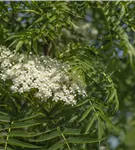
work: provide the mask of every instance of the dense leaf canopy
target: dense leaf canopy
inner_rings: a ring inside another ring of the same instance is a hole
[[[23,54],[29,59],[29,54],[34,59],[42,56],[51,58],[70,66],[70,70],[68,73],[73,82],[80,81],[82,87],[86,93],[86,97],[76,96],[77,105],[66,105],[61,102],[54,102],[49,96],[49,101],[41,101],[40,98],[34,97],[35,89],[33,89],[29,92],[19,93],[13,93],[10,87],[13,81],[0,79],[0,149],[9,150],[27,150],[31,149],[44,150],[105,150],[109,149],[126,150],[132,150],[135,148],[134,141],[134,133],[135,104],[134,100],[135,96],[134,92],[135,88],[135,60],[135,3],[130,1],[113,1],[109,2],[89,1],[72,1],[54,2],[26,1],[8,2],[0,1],[0,45],[4,46],[0,50],[8,48],[12,52],[16,53],[15,62],[21,61],[19,56]],[[2,52],[0,51],[0,57],[2,57]],[[2,62],[0,59],[0,64],[2,67]]]

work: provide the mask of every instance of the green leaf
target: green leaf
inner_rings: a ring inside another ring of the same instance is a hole
[[[83,100],[78,103],[77,104],[75,107],[79,107],[84,105],[85,104],[90,100],[87,99],[85,100]]]
[[[7,132],[0,132],[0,138],[2,138],[6,136],[7,136]]]
[[[126,13],[126,9],[123,3],[123,5],[122,5],[121,3],[121,10],[119,18],[120,19],[124,18],[123,17]]]
[[[26,128],[34,126],[41,124],[39,122],[31,121],[27,122],[21,122],[15,123],[12,125],[11,126],[12,130],[14,128],[25,128],[28,127]]]
[[[0,116],[0,121],[3,122],[10,122],[10,117],[9,116],[1,115]]]
[[[16,44],[16,49],[14,50],[18,51],[22,46],[24,42],[25,41],[19,41],[17,45]]]
[[[10,147],[7,147],[6,150],[15,150]]]
[[[99,112],[104,114],[104,110],[102,106],[95,104],[93,104],[93,106],[96,111],[100,111]],[[97,109],[98,110],[96,110],[96,109]]]
[[[64,140],[60,140],[62,141],[59,141],[51,146],[52,147],[50,147],[46,150],[56,150],[60,148],[64,145],[65,145],[65,141]]]
[[[23,12],[34,13],[40,15],[41,15],[38,11],[32,10],[27,10],[29,9],[25,10],[20,10],[17,12]]]
[[[11,137],[34,137],[42,134],[44,133],[34,133],[23,131],[16,131],[18,130],[12,131],[11,129],[11,131],[8,135]]]
[[[104,132],[104,128],[102,120],[98,117],[98,139],[101,139],[103,136]],[[101,142],[102,141],[99,141],[99,146]]]
[[[2,131],[10,128],[9,124],[0,124],[0,131]]]
[[[34,25],[42,21],[42,19],[43,21],[46,15],[43,15],[39,18],[33,23],[28,27],[28,29],[32,28]]]
[[[12,148],[8,146],[6,149],[7,150],[15,150],[13,149]],[[4,150],[4,145],[3,147],[1,147],[3,146],[0,146],[0,150]]]
[[[80,135],[81,130],[79,129],[67,128],[65,128],[63,132],[64,135]]]
[[[114,89],[111,94],[108,100],[109,103],[113,98],[115,98],[116,93],[117,94],[115,89]]]
[[[91,104],[83,114],[78,122],[80,122],[84,120],[89,114],[93,108],[93,106]]]
[[[4,3],[1,1],[0,4],[0,12],[3,8],[5,11],[9,11],[8,10]]]
[[[5,144],[7,142],[3,139],[0,139],[0,144]]]
[[[13,46],[17,43],[18,43],[18,39],[14,40],[9,46],[9,48]]]
[[[19,36],[16,32],[16,34],[12,35],[5,40],[5,42],[11,40],[11,39],[19,37],[20,35]]]
[[[39,118],[37,117],[42,116],[42,114],[41,113],[35,114],[30,116],[26,116],[25,118],[17,120],[20,121],[25,121],[30,120],[35,118]]]
[[[78,115],[76,115],[72,117],[69,121],[69,123],[71,123],[78,119]]]
[[[57,131],[55,131],[44,135],[40,138],[36,139],[35,140],[31,139],[28,141],[37,142],[41,142],[49,140],[57,137],[61,136],[61,132]]]
[[[59,10],[70,11],[70,8],[64,3],[60,4],[62,3],[57,3],[57,8],[61,9]]]
[[[117,128],[114,126],[107,116],[101,113],[98,113],[101,118],[112,127],[116,130],[115,131],[119,132],[118,131]]]
[[[53,17],[49,18],[49,23],[54,22],[52,21],[56,20],[56,16],[51,16]]]
[[[90,129],[97,117],[96,115],[93,115],[93,117],[90,117],[90,120],[88,120],[89,122],[87,125],[86,129],[84,133],[84,134],[88,134]]]
[[[25,147],[30,148],[40,148],[40,147],[29,143],[20,141],[21,140],[12,139],[10,138],[7,142],[8,144],[22,147],[27,148]]]
[[[5,116],[8,116],[8,114],[4,112],[0,111],[0,115],[1,114]]]
[[[71,137],[67,138],[67,142],[70,143],[74,144],[78,144],[91,143],[95,143],[103,140],[106,138],[98,139],[94,139],[85,137],[81,136],[83,137]]]

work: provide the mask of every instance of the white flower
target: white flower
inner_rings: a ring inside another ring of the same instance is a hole
[[[46,101],[51,98],[54,102],[62,101],[67,104],[75,105],[76,103],[76,94],[81,94],[84,96],[86,95],[85,91],[81,89],[81,87],[74,81],[70,80],[71,76],[68,76],[68,72],[70,68],[70,66],[66,64],[60,62],[55,59],[52,59],[48,57],[40,56],[42,57],[33,56],[32,54],[28,57],[27,55],[27,57],[23,54],[16,54],[8,49],[4,47],[0,46],[0,66],[1,70],[0,75],[1,79],[5,80],[8,79],[12,80],[13,85],[11,87],[12,92],[19,92],[17,93],[29,92],[33,89],[36,89],[37,92],[33,96],[37,97],[43,101],[47,102]]]

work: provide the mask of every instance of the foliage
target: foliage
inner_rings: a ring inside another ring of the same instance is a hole
[[[133,82],[134,76],[134,58],[135,54],[134,47],[134,6],[134,2],[127,1],[101,2],[92,1],[88,2],[44,2],[34,1],[2,2],[1,0],[0,5],[0,44],[4,46],[9,47],[11,51],[15,50],[19,55],[24,54],[28,56],[32,52],[33,61],[37,57],[44,55],[70,65],[70,69],[69,74],[74,82],[79,80],[87,95],[85,98],[77,95],[77,104],[72,106],[58,102],[48,101],[41,102],[40,97],[34,97],[35,89],[29,92],[23,93],[13,93],[10,88],[12,83],[11,80],[0,80],[0,143],[1,149],[9,150],[26,149],[67,150],[80,150],[99,149],[104,145],[107,150],[108,145],[107,142],[110,135],[119,136],[118,131],[121,133],[128,128],[123,127],[128,121],[128,117],[125,116],[125,113],[134,112],[133,107],[134,103],[132,99],[134,96],[134,86]],[[121,142],[120,147],[126,146]],[[135,115],[131,115],[131,122]],[[19,62],[19,56],[15,59]]]

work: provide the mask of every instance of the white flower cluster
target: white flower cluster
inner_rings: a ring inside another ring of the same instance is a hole
[[[53,101],[62,101],[66,103],[67,104],[75,105],[76,103],[76,94],[82,95],[82,90],[75,80],[74,82],[68,74],[69,69],[70,69],[69,65],[60,62],[54,59],[52,59],[48,57],[43,56],[39,57],[31,55],[27,56],[23,54],[17,54],[2,46],[0,48],[0,66],[1,70],[0,75],[1,79],[6,80],[12,80],[13,85],[12,83],[11,90],[14,92],[22,93],[25,92],[29,92],[33,89],[35,89],[35,97],[37,97],[44,101],[46,101],[50,99]]]

